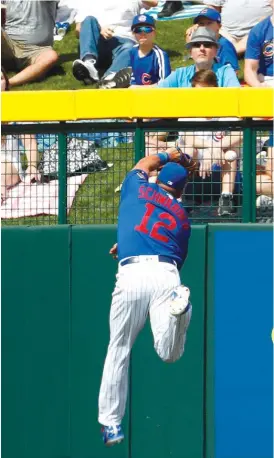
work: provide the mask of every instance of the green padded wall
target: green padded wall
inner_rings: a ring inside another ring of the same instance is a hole
[[[2,458],[38,458],[69,457],[69,437],[69,306],[69,227],[31,228],[26,227],[2,229]]]

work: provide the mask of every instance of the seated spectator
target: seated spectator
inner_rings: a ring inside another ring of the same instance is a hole
[[[274,15],[272,15],[263,20],[255,26],[254,26],[250,32],[247,43],[247,47],[245,55],[244,77],[246,82],[249,86],[255,87],[268,86],[273,87],[273,56],[274,52],[273,35]]]
[[[9,90],[9,82],[8,77],[4,69],[1,66],[1,91],[5,91]]]
[[[130,52],[130,65],[132,69],[131,85],[150,85],[156,83],[160,80],[166,78],[171,72],[171,68],[169,58],[166,52],[156,45],[154,43],[156,34],[155,27],[155,21],[151,16],[142,14],[134,17],[132,25],[132,30],[136,40],[139,43],[133,47]]]
[[[9,189],[17,184],[21,181],[25,181],[27,183],[31,183],[33,180],[38,181],[40,180],[40,175],[38,171],[39,153],[38,155],[37,143],[34,135],[22,136],[9,135],[1,137],[1,205],[7,197],[7,193]],[[24,173],[21,161],[21,153],[25,152],[27,159],[27,168]],[[20,148],[20,139],[24,148]]]
[[[221,65],[230,64],[235,71],[237,72],[239,69],[238,59],[236,50],[234,46],[228,39],[224,37],[219,33],[221,26],[221,16],[219,12],[214,9],[210,8],[206,8],[200,12],[198,16],[194,20],[194,24],[198,27],[206,27],[212,30],[216,33],[217,40],[219,45],[217,54],[216,59]],[[189,42],[191,38],[191,34],[187,32],[186,38],[186,42]]]
[[[252,27],[258,23],[262,19],[271,14],[271,9],[269,4],[269,0],[203,0],[203,3],[208,7],[217,9],[222,14],[222,27],[220,31],[221,35],[227,38],[235,47],[238,55],[245,53],[248,35]]]
[[[8,72],[10,70],[18,72],[8,80],[10,88],[28,83],[28,82],[41,79],[46,73],[58,60],[58,54],[52,49],[53,39],[53,31],[55,22],[56,8],[56,1],[28,1],[20,2],[12,1],[7,3],[6,14],[5,30],[1,29],[1,50],[2,64]]]
[[[257,207],[264,206],[272,205],[273,207],[274,201],[274,156],[273,152],[274,148],[273,139],[273,132],[272,132],[268,143],[267,154],[266,160],[264,165],[257,165],[256,176],[256,192],[259,196],[256,201]]]
[[[196,72],[202,69],[213,70],[216,74],[219,87],[239,87],[240,85],[236,73],[230,64],[224,65],[215,62],[219,45],[215,34],[212,30],[205,27],[198,27],[198,29],[193,32],[191,39],[187,45],[190,50],[190,54],[195,64],[189,66],[178,68],[165,79],[160,81],[156,86],[162,88],[187,87],[191,87],[191,82],[193,77]]]
[[[99,76],[98,69],[107,69],[99,83],[99,87],[104,88],[109,88],[114,86],[109,82],[113,82],[116,73],[122,69],[130,66],[130,51],[136,42],[131,32],[131,28],[133,17],[140,13],[141,6],[147,9],[153,6],[156,6],[158,2],[153,0],[145,1],[116,2],[113,0],[107,0],[97,3],[90,1],[90,5],[84,7],[84,10],[79,9],[75,21],[81,24],[80,29],[78,25],[76,30],[80,30],[80,58],[73,62],[73,74],[75,78],[87,84],[99,81]]]
[[[234,149],[238,157],[237,148],[242,140],[241,134],[237,132],[231,132],[229,133],[221,131],[217,132],[207,131],[200,132],[196,131],[194,132],[181,132],[178,142],[179,146],[183,146],[184,151],[191,156],[194,160],[198,160],[200,164],[199,169],[199,174],[202,179],[210,176],[216,165],[220,167],[221,173],[221,195],[219,199],[218,216],[225,216],[233,214],[233,191],[235,186],[235,182],[237,167],[237,160],[229,161],[225,159],[225,151]],[[214,87],[218,86],[216,74],[210,70],[199,70],[193,77],[191,82],[192,86],[197,88]]]

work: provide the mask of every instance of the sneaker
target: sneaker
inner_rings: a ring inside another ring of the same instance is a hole
[[[231,215],[234,213],[233,208],[233,195],[231,194],[221,194],[220,198],[219,199],[218,216],[222,216]]]
[[[90,61],[85,61],[85,62],[79,59],[78,59],[73,62],[73,64],[72,71],[74,76],[77,80],[82,81],[86,84],[91,84],[92,82],[99,81],[98,71],[95,67],[94,63]]]
[[[170,304],[170,314],[174,316],[178,316],[183,314],[187,312],[192,304],[189,302],[190,290],[186,286],[182,285],[180,285],[174,290],[172,298]]]
[[[130,67],[125,67],[116,73],[112,73],[101,79],[101,80],[98,87],[102,89],[121,88],[128,88],[130,85],[131,76],[132,72],[132,68]]]
[[[273,199],[270,197],[265,195],[261,195],[257,197],[256,202],[256,207],[259,208],[259,207],[262,208],[272,207],[274,203]]]
[[[183,9],[183,6],[181,1],[166,1],[161,12],[159,13],[158,14],[158,18],[169,17],[181,10]]]
[[[107,446],[111,446],[121,442],[124,440],[124,436],[121,425],[115,425],[113,426],[103,426],[102,431],[102,437],[105,445]]]

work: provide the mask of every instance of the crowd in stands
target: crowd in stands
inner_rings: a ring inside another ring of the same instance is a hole
[[[218,87],[239,87],[244,84],[253,87],[273,87],[273,48],[274,0],[199,0],[205,6],[193,20],[193,24],[186,32],[184,45],[182,38],[182,50],[185,45],[193,64],[171,70],[169,54],[156,44],[157,20],[146,11],[157,5],[158,0],[136,1],[119,1],[107,0],[96,2],[92,0],[28,1],[7,0],[1,3],[1,57],[2,61],[1,90],[10,90],[14,87],[45,78],[48,72],[58,61],[59,57],[53,46],[58,10],[64,7],[73,12],[76,40],[79,40],[79,58],[74,61],[71,70],[75,78],[86,85],[95,84],[101,89],[124,88],[133,89],[137,87],[145,88]],[[204,179],[211,171],[213,163],[219,165],[222,173],[218,215],[231,214],[233,191],[242,136],[232,132],[229,136],[224,132],[212,149],[214,132],[194,132],[192,136],[180,132],[178,144],[193,151],[192,155],[201,162],[200,177]],[[7,189],[23,178],[19,158],[12,155],[12,147],[7,146],[8,139],[1,138],[5,151],[3,158],[6,179],[1,181],[1,197],[5,199]],[[257,192],[273,198],[273,173],[272,159],[273,134],[269,142],[268,162],[264,170],[258,170]],[[36,149],[33,145],[34,138],[30,138],[30,144],[24,145],[26,151],[33,150],[33,157],[28,157],[29,164],[24,176],[38,180]],[[169,17],[184,6],[184,1],[166,1],[158,17]],[[244,81],[238,82],[239,59],[244,59]],[[232,149],[236,152],[236,160],[225,160],[225,152]],[[157,148],[166,144],[165,139],[168,133],[157,136]],[[149,138],[149,144],[156,147],[155,139]],[[262,173],[265,177],[262,186]]]
[[[156,34],[156,20],[145,11],[158,4],[158,0],[137,1],[122,1],[104,0],[103,2],[67,0],[53,1],[24,1],[9,0],[1,4],[1,23],[1,53],[2,65],[6,71],[17,72],[9,78],[9,88],[41,79],[58,61],[58,56],[53,47],[54,32],[58,8],[65,7],[74,11],[74,21],[76,25],[76,34],[79,38],[79,58],[73,62],[72,71],[75,78],[87,84],[97,82],[99,88],[109,88],[133,85],[150,85],[160,82],[160,87],[171,72],[168,55],[155,44]],[[215,65],[232,67],[235,72],[239,71],[238,58],[245,54],[245,67],[244,72],[245,82],[251,86],[266,86],[273,83],[273,0],[200,0],[206,7],[194,18],[193,25],[186,32],[186,44],[190,51],[190,57],[194,53],[215,54],[212,58]],[[182,8],[184,2],[167,2],[159,16],[171,13],[178,8]],[[218,78],[218,86],[238,86],[237,77],[222,81]],[[177,80],[179,87],[190,86],[193,68],[188,77]],[[132,69],[132,74],[122,78],[122,82],[114,76],[123,69]],[[174,75],[168,80],[173,81]]]

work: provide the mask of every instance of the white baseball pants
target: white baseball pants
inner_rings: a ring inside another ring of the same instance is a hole
[[[115,288],[113,293],[110,314],[110,341],[104,366],[99,397],[99,423],[107,426],[120,424],[125,413],[128,385],[128,371],[131,349],[138,334],[144,326],[149,312],[155,350],[162,360],[168,362],[173,362],[179,359],[183,353],[187,330],[191,316],[191,306],[185,314],[176,317],[169,314],[169,303],[174,289],[181,284],[179,275],[176,265],[155,261],[156,256],[152,256],[150,261],[119,266]]]

